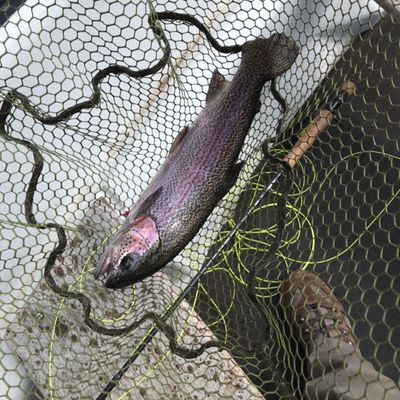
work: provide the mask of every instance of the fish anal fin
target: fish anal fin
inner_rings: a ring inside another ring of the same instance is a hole
[[[136,219],[141,216],[145,214],[149,208],[153,205],[160,195],[162,191],[162,186],[161,186],[150,195],[143,201],[135,212],[133,216],[132,215],[133,219]]]
[[[238,178],[242,168],[244,164],[244,161],[242,161],[233,165],[233,166],[229,172],[223,185],[219,190],[219,195],[220,199],[224,197],[235,184]]]
[[[189,130],[189,126],[185,126],[185,127],[181,129],[170,148],[169,153],[170,154],[171,154],[177,150],[177,148],[179,148],[181,143],[188,132]]]
[[[225,79],[223,75],[219,73],[218,69],[215,69],[212,76],[210,83],[210,84],[206,98],[206,104],[208,104],[221,93],[226,86],[229,82],[229,81]]]

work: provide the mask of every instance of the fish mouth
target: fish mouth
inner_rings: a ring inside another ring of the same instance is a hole
[[[101,280],[103,284],[106,288],[111,288],[113,289],[123,287],[116,284],[119,280],[120,271],[120,267],[115,265],[111,262],[105,262],[98,266],[95,273],[94,278],[97,280]]]
[[[119,278],[118,270],[116,268],[112,268],[112,265],[110,269],[110,267],[105,271],[99,271],[101,272],[96,271],[95,279],[101,279],[105,287],[111,289],[116,289],[126,287],[126,286]]]
[[[119,280],[116,279],[118,274],[119,273],[115,270],[111,270],[106,276],[106,278],[104,282],[104,286],[107,288],[112,289],[117,289],[121,288],[126,287],[126,285],[122,283],[118,284],[116,283],[121,281],[118,279]]]
[[[95,280],[101,279],[99,278],[101,277],[106,277],[112,272],[113,268],[113,266],[111,262],[106,262],[108,263],[104,263],[97,266],[96,271],[94,275]]]
[[[106,249],[106,252],[100,260],[100,261],[96,269],[94,276],[95,280],[101,279],[99,278],[101,277],[108,277],[112,272],[112,271],[117,269],[118,264],[114,262],[113,261],[118,252],[117,248],[115,246],[108,254]]]
[[[117,271],[115,270],[110,272],[107,276],[105,281],[104,282],[104,286],[109,289],[122,289],[128,287],[130,283],[120,279],[120,277]]]

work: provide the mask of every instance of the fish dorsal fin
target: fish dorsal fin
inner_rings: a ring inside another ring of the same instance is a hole
[[[158,198],[161,193],[162,189],[162,186],[150,195],[142,202],[137,210],[134,215],[134,219],[136,219],[141,216],[145,214],[146,212],[154,203]]]
[[[206,98],[206,104],[209,104],[212,100],[218,96],[229,83],[229,81],[225,79],[223,75],[219,73],[218,69],[215,69],[213,73],[208,91]]]
[[[171,154],[179,147],[185,136],[189,130],[189,126],[185,126],[178,134],[170,148],[169,153],[170,154]]]

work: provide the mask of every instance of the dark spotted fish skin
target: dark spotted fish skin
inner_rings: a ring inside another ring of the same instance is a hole
[[[260,38],[243,44],[241,64],[232,81],[224,83],[222,77],[214,72],[214,84],[221,83],[222,90],[214,94],[193,124],[183,133],[164,163],[140,198],[125,222],[126,226],[131,226],[137,217],[138,211],[150,195],[158,190],[159,195],[146,210],[145,214],[154,220],[157,228],[159,241],[157,250],[149,253],[136,269],[126,284],[136,282],[162,268],[178,254],[196,234],[217,204],[233,185],[240,171],[241,165],[236,162],[254,117],[259,110],[259,100],[262,89],[266,82],[280,75],[290,68],[298,54],[298,49],[291,38],[276,33],[269,39]],[[116,272],[108,287],[121,287]]]

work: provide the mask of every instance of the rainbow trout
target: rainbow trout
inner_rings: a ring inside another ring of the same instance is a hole
[[[246,136],[253,120],[260,107],[260,94],[266,82],[282,74],[291,67],[298,53],[298,49],[293,40],[281,34],[275,34],[268,39],[260,38],[243,44],[241,64],[231,82],[227,81],[216,69],[213,74],[206,100],[206,105],[192,125],[181,130],[175,140],[165,161],[127,217],[121,228],[107,247],[99,262],[95,275],[96,279],[105,276],[105,286],[109,288],[122,288],[145,278],[162,268],[183,249],[199,230],[219,201],[226,195],[237,179],[243,164],[237,161]]]

